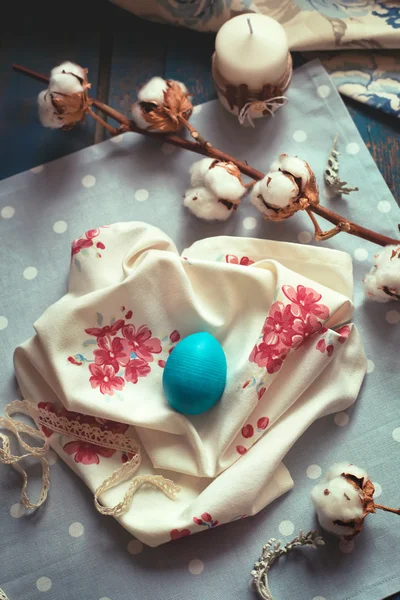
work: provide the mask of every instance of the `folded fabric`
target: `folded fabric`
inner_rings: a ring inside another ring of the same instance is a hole
[[[324,248],[252,239],[221,237],[201,240],[179,255],[172,241],[158,229],[142,223],[121,223],[87,232],[73,243],[68,293],[47,310],[35,325],[36,335],[15,351],[15,369],[22,394],[43,411],[89,430],[92,425],[98,427],[109,445],[102,446],[102,438],[91,444],[71,434],[43,427],[51,445],[94,491],[131,457],[128,452],[117,451],[108,443],[119,434],[139,441],[143,458],[137,476],[164,476],[182,488],[174,501],[151,486],[141,486],[128,510],[118,517],[122,525],[147,544],[152,546],[257,512],[294,485],[282,461],[287,451],[316,418],[348,408],[356,399],[366,370],[366,360],[356,327],[348,323],[352,315],[352,263],[349,254]],[[223,396],[213,408],[202,415],[186,416],[174,411],[163,396],[162,375],[166,360],[180,339],[199,331],[206,331],[217,337],[226,354],[229,375]],[[103,506],[118,504],[129,486],[129,480],[99,495]]]

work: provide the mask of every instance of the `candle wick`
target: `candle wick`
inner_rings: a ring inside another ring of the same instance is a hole
[[[250,18],[247,18],[247,22],[249,27],[250,33],[253,34],[253,30]]]

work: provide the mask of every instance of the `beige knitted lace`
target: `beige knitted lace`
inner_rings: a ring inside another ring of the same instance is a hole
[[[140,445],[132,438],[121,433],[114,433],[109,430],[103,430],[98,427],[67,418],[38,407],[30,402],[16,400],[5,407],[5,417],[0,417],[0,427],[13,433],[26,453],[16,456],[11,453],[9,437],[0,432],[0,439],[2,443],[0,450],[0,463],[10,464],[21,473],[23,480],[23,486],[21,494],[21,502],[26,509],[36,509],[44,503],[47,497],[50,485],[49,472],[49,465],[46,455],[49,449],[49,444],[45,436],[39,428],[44,426],[54,432],[79,440],[99,446],[127,453],[132,457],[102,483],[94,493],[94,504],[100,513],[117,517],[123,514],[129,507],[134,494],[143,484],[149,484],[163,492],[169,499],[174,499],[180,490],[173,482],[161,476],[149,475],[141,475],[133,478],[122,501],[113,507],[107,507],[102,505],[99,500],[99,496],[115,486],[131,477],[139,469],[141,462],[141,452]],[[42,486],[39,498],[35,504],[31,502],[26,493],[28,478],[27,474],[18,462],[30,456],[39,458],[42,464]],[[12,416],[16,413],[24,414],[32,417],[38,429],[19,421]],[[43,446],[32,446],[23,440],[20,434],[24,434],[43,443]],[[7,600],[7,596],[1,597],[3,593],[0,589],[0,600]]]
[[[1,588],[0,590],[0,600],[9,600],[7,596],[3,590]]]

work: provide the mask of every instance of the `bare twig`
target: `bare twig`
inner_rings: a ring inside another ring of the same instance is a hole
[[[91,116],[97,121],[105,128],[114,136],[118,134],[118,130],[111,126],[98,115],[89,107],[86,112]]]
[[[106,104],[92,98],[92,105],[99,109],[108,116],[122,125],[115,133],[122,133],[128,130],[152,138],[160,138],[165,142],[186,150],[226,162],[233,162],[243,174],[257,181],[263,178],[264,174],[245,163],[214,147],[203,139],[198,133],[185,119],[181,118],[182,123],[197,141],[193,142],[176,135],[155,133],[139,128],[129,119],[116,110]],[[363,227],[349,220],[321,205],[317,204],[309,207],[308,213],[311,217],[310,211],[322,217],[333,224],[334,228],[326,232],[322,231],[315,218],[312,218],[316,233],[316,240],[328,239],[343,231],[382,246],[399,244],[400,240],[388,237]],[[48,84],[50,78],[19,65],[15,64],[11,67],[16,71],[44,83]]]

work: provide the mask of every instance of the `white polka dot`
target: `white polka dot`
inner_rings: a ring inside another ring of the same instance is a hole
[[[391,324],[397,324],[400,320],[400,312],[396,310],[391,310],[387,312],[385,317],[387,322]]]
[[[84,533],[84,527],[81,523],[77,522],[75,522],[71,524],[69,528],[69,532],[70,536],[76,538],[81,537]]]
[[[44,169],[44,165],[40,165],[31,169],[30,170],[32,173],[37,174],[41,173]]]
[[[393,429],[392,435],[393,439],[397,442],[400,442],[400,427]]]
[[[67,229],[68,228],[68,224],[65,221],[61,220],[56,222],[55,222],[53,226],[53,231],[56,233],[60,234],[64,233]]]
[[[365,261],[368,257],[368,250],[367,250],[364,248],[357,248],[354,252],[354,257],[359,261]]]
[[[345,412],[339,412],[335,414],[334,421],[336,425],[341,427],[346,426],[349,422],[349,415]]]
[[[360,149],[359,145],[355,142],[350,142],[352,143],[348,143],[346,147],[346,152],[351,155],[355,155],[359,153]]]
[[[382,493],[382,488],[380,484],[376,482],[372,482],[374,486],[375,490],[374,494],[374,498],[378,498]]]
[[[367,362],[367,373],[372,373],[374,371],[375,367],[375,363],[370,359],[368,359]]]
[[[32,280],[37,276],[38,272],[36,268],[31,266],[25,269],[23,273],[24,278],[28,280]]]
[[[201,560],[197,559],[194,559],[189,562],[188,568],[189,572],[193,575],[199,575],[203,572],[204,568],[204,564]]]
[[[330,95],[331,91],[331,87],[327,85],[320,85],[317,90],[318,95],[322,98],[326,98]]]
[[[354,550],[355,544],[353,540],[350,541],[342,540],[339,543],[339,548],[341,552],[346,553],[346,554],[351,552]]]
[[[307,135],[305,131],[301,130],[296,130],[293,134],[293,140],[297,142],[303,142],[307,140]]]
[[[143,548],[143,545],[141,541],[136,539],[132,539],[128,544],[127,548],[128,552],[132,555],[136,555],[142,552]]]
[[[10,515],[14,518],[18,518],[22,517],[25,513],[25,508],[22,504],[18,503],[16,503],[12,505],[10,509]]]
[[[317,479],[321,476],[322,472],[322,470],[320,466],[315,464],[311,464],[307,469],[306,472],[307,476],[311,479]]]
[[[253,217],[246,217],[243,221],[243,225],[244,229],[248,230],[252,230],[256,228],[257,224],[257,220]]]
[[[9,219],[13,217],[15,213],[15,209],[11,206],[6,206],[4,207],[3,207],[0,214],[3,219]]]
[[[298,235],[298,240],[300,243],[307,244],[312,241],[312,235],[310,232],[306,231],[301,231]]]
[[[177,150],[177,147],[172,145],[173,144],[165,143],[161,146],[161,150],[163,154],[168,155],[172,154],[173,153]]]
[[[90,175],[86,175],[82,180],[81,182],[84,187],[89,188],[95,185],[96,181],[96,179],[94,176]]]
[[[4,316],[0,316],[0,330],[4,330],[8,325],[8,319]]]
[[[50,450],[47,455],[47,458],[49,465],[54,465],[58,460],[58,455],[52,450]]]
[[[111,599],[107,597],[103,597],[98,600],[111,600]]]
[[[110,137],[110,141],[114,143],[114,144],[118,144],[122,142],[123,140],[123,134],[119,134],[115,136],[111,138]]]
[[[36,582],[36,586],[39,592],[46,592],[50,590],[52,586],[52,582],[50,578],[46,577],[40,577]]]
[[[326,600],[325,597],[319,596],[315,597],[311,600]]]
[[[256,586],[254,580],[255,579],[250,579],[248,583],[248,586],[251,591],[256,592]]]
[[[294,526],[292,522],[288,520],[285,520],[280,523],[279,528],[281,535],[288,536],[293,534],[294,530]]]
[[[377,206],[378,210],[382,213],[388,213],[390,212],[392,207],[390,202],[386,200],[383,200],[379,202]]]
[[[148,190],[144,189],[138,189],[135,193],[135,199],[140,202],[146,201],[149,197],[149,193]]]
[[[197,114],[201,112],[202,108],[202,105],[196,105],[198,106],[194,106],[193,110],[193,114]]]

